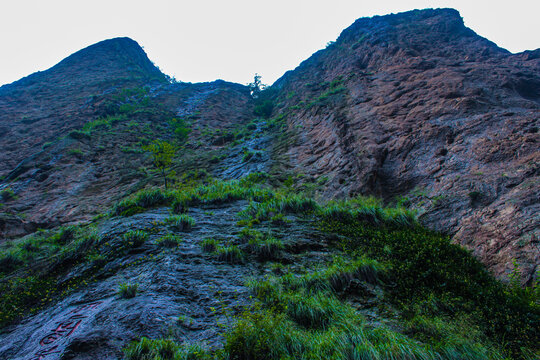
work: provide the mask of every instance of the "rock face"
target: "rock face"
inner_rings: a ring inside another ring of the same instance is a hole
[[[277,112],[285,115],[295,142],[291,143],[286,154],[294,167],[312,177],[329,176],[328,197],[359,194],[374,194],[391,202],[396,200],[420,210],[422,222],[430,227],[451,234],[455,241],[467,247],[500,277],[513,270],[512,259],[516,258],[529,282],[535,275],[539,262],[539,173],[540,63],[539,50],[513,55],[467,29],[457,11],[445,9],[415,11],[394,15],[358,20],[341,34],[337,41],[312,56],[293,71],[286,73],[274,86],[279,88],[281,103]]]
[[[455,241],[469,248],[500,277],[513,270],[512,259],[517,259],[528,283],[534,277],[539,262],[538,223],[538,120],[540,112],[540,50],[511,54],[466,28],[455,9],[417,11],[358,20],[341,34],[337,41],[314,55],[274,84],[279,100],[273,115],[285,115],[290,137],[285,166],[315,178],[329,177],[325,197],[373,194],[391,202],[399,198],[404,204],[420,210],[421,219],[427,226],[451,234]],[[148,164],[148,158],[129,150],[134,143],[141,142],[140,132],[131,132],[127,122],[97,143],[84,137],[75,139],[65,136],[72,130],[107,115],[112,99],[124,90],[146,86],[153,108],[152,114],[138,114],[139,121],[164,136],[171,133],[167,121],[173,117],[193,117],[193,151],[206,152],[223,146],[226,142],[209,144],[204,141],[204,129],[230,130],[250,120],[253,106],[246,87],[221,81],[205,84],[168,84],[163,74],[150,62],[141,48],[129,38],[106,40],[82,50],[52,68],[0,88],[0,174],[4,179],[0,187],[15,190],[16,197],[7,201],[0,223],[0,237],[18,236],[39,227],[50,227],[68,222],[88,220],[119,198],[147,184],[137,171]],[[238,145],[217,175],[236,178],[245,172],[237,169],[244,148]],[[267,161],[269,154],[259,150],[269,149],[273,146],[263,139],[256,149]],[[265,170],[265,166],[253,165],[254,169]],[[120,103],[130,103],[128,95]]]
[[[127,38],[119,38],[101,42],[75,53],[47,71],[36,73],[11,84],[0,87],[0,139],[2,146],[0,157],[0,176],[7,176],[24,160],[38,152],[43,144],[66,134],[71,130],[81,127],[92,114],[92,101],[93,97],[121,88],[140,86],[154,80],[163,82],[165,78],[149,60],[136,42]]]
[[[523,270],[523,283],[532,282],[539,265],[539,184],[540,50],[511,54],[466,28],[456,10],[422,10],[358,20],[334,42],[285,75],[272,86],[275,95],[272,119],[254,121],[255,104],[246,86],[219,81],[198,84],[172,83],[150,62],[141,48],[132,40],[125,38],[108,40],[86,48],[49,69],[0,88],[0,247],[38,229],[86,222],[110,209],[113,203],[145,187],[162,184],[143,148],[153,139],[176,141],[176,119],[184,119],[191,131],[172,167],[188,181],[200,175],[199,168],[220,179],[238,178],[259,171],[306,175],[302,179],[315,180],[324,199],[369,194],[419,210],[420,220],[430,228],[450,234],[454,241],[468,248],[498,276],[505,279],[515,258]],[[197,224],[191,233],[182,233],[183,242],[174,249],[159,249],[158,238],[173,231],[167,224],[168,209],[159,206],[130,217],[99,218],[98,226],[100,249],[114,249],[128,230],[148,229],[150,239],[87,276],[93,257],[63,270],[62,286],[83,274],[93,282],[78,284],[56,302],[45,298],[40,311],[0,331],[0,359],[93,359],[118,358],[127,342],[140,336],[167,337],[218,344],[222,338],[216,324],[229,320],[215,309],[225,304],[238,311],[250,300],[243,280],[249,276],[262,276],[270,270],[255,261],[242,265],[223,262],[201,251],[201,242],[208,237],[220,238],[224,243],[240,245],[236,215],[248,205],[244,200],[188,210]],[[286,262],[293,267],[308,261],[313,266],[330,257],[325,240],[312,225],[282,220],[281,233],[273,234],[287,245]],[[120,284],[133,278],[141,286],[139,296],[123,300],[116,292]],[[281,122],[288,131],[276,135],[269,130]]]
[[[150,166],[148,157],[139,149],[142,139],[171,138],[170,120],[175,117],[187,117],[194,115],[194,127],[227,129],[238,123],[247,121],[251,112],[249,92],[244,86],[219,81],[201,84],[170,84],[165,77],[148,59],[141,47],[132,39],[118,38],[104,41],[77,52],[54,67],[0,88],[0,175],[3,179],[0,190],[10,188],[16,195],[4,201],[6,208],[0,210],[0,239],[18,236],[34,231],[37,227],[48,228],[65,223],[87,221],[107,208],[120,197],[147,183],[144,166]],[[78,131],[87,123],[109,117],[114,116],[113,124],[100,124],[91,131],[69,135],[71,131]],[[139,102],[145,102],[144,111],[133,113],[119,108]]]

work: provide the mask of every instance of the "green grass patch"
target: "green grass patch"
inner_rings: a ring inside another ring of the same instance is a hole
[[[173,248],[179,246],[183,241],[183,239],[179,236],[172,234],[168,234],[164,236],[157,239],[156,242],[157,245],[169,248]]]
[[[190,231],[195,225],[195,221],[192,217],[185,214],[180,214],[182,215],[175,215],[171,216],[166,219],[166,223],[170,225],[172,228],[178,231]]]
[[[219,261],[228,262],[226,263],[236,264],[243,263],[245,257],[243,251],[236,246],[230,245],[231,246],[218,247],[215,252],[216,256]]]
[[[121,298],[128,299],[135,297],[138,291],[138,284],[124,283],[120,284],[117,294],[118,292],[118,294]]]
[[[139,230],[134,230],[126,232],[122,236],[122,246],[127,249],[130,248],[135,248],[139,247],[145,243],[148,239],[148,235],[146,232]]]

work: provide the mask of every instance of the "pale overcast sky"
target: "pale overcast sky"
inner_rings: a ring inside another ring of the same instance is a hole
[[[255,72],[262,74],[264,83],[272,83],[286,71],[292,69],[318,49],[324,48],[327,42],[335,40],[341,31],[361,17],[400,12],[417,8],[451,7],[459,10],[467,26],[502,47],[514,52],[540,48],[540,0],[353,0],[262,0],[127,0],[0,0],[0,85],[12,82],[39,70],[45,70],[76,51],[102,40],[126,35],[143,46],[150,59],[166,73],[180,81],[197,82],[221,79],[245,84],[251,81]]]

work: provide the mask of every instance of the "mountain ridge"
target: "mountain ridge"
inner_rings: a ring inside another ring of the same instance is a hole
[[[539,180],[540,50],[511,54],[466,28],[457,10],[429,9],[357,20],[334,41],[263,90],[220,80],[196,84],[169,81],[150,61],[138,43],[128,38],[110,39],[85,48],[46,71],[0,88],[0,283],[0,358],[93,359],[199,358],[204,359],[360,358],[485,359],[531,359],[538,355],[539,314],[537,296],[539,255]]]

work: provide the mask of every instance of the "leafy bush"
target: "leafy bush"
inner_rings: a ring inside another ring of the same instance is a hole
[[[318,292],[309,296],[303,292],[296,292],[298,293],[288,294],[283,297],[282,301],[284,301],[287,315],[297,323],[308,328],[321,329],[327,329],[331,322],[337,320],[337,318],[349,315],[352,316],[345,306],[335,298],[327,293]]]
[[[76,227],[72,226],[68,226],[60,229],[61,230],[54,235],[48,239],[59,244],[64,245],[73,240],[75,236],[76,232]]]
[[[416,217],[414,212],[410,210],[402,208],[384,208],[379,200],[372,197],[358,197],[348,200],[331,202],[320,209],[319,214],[325,221],[336,221],[348,223],[355,222],[365,222],[374,225],[414,226],[417,225]]]
[[[461,313],[475,314],[474,323],[493,343],[504,343],[506,353],[513,358],[524,358],[523,349],[538,349],[536,340],[539,336],[540,306],[511,293],[506,286],[494,279],[479,262],[467,250],[451,243],[448,237],[418,226],[405,225],[387,218],[382,226],[374,224],[370,221],[352,221],[345,217],[327,216],[322,224],[322,230],[342,235],[339,246],[351,254],[365,254],[371,258],[386,263],[391,270],[391,282],[385,287],[386,293],[385,297],[401,310],[405,319],[420,315],[429,316],[454,316]]]

